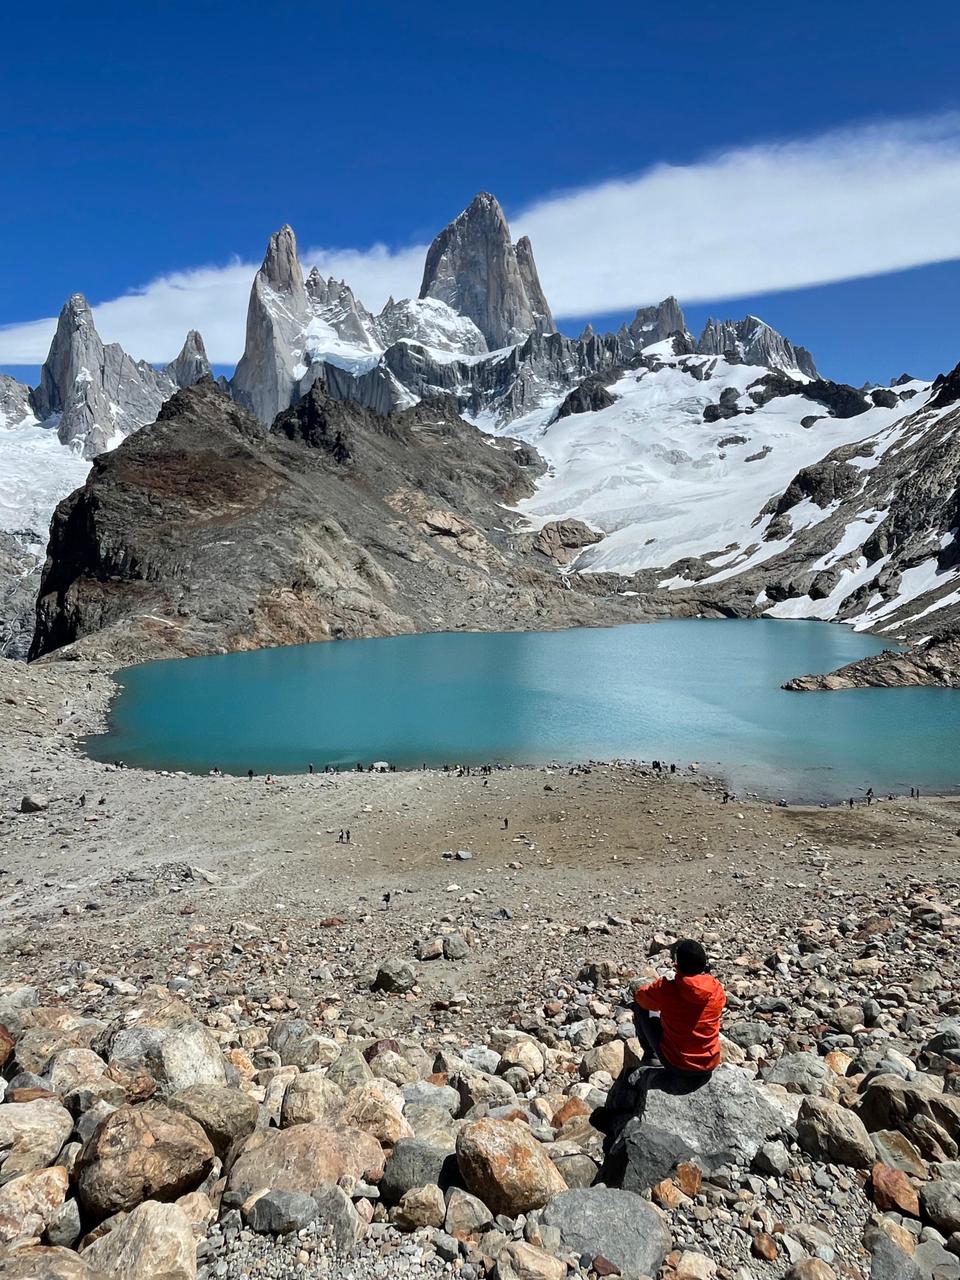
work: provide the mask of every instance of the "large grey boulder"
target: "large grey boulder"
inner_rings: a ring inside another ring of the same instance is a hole
[[[530,332],[552,332],[556,326],[540,285],[529,240],[525,239],[513,246],[504,212],[494,196],[482,191],[465,210],[436,236],[428,251],[419,297],[438,299],[475,323],[492,351],[522,341]]]
[[[159,1093],[175,1093],[197,1084],[222,1085],[226,1084],[226,1071],[222,1054],[218,1043],[210,1031],[199,1023],[188,1022],[172,1025],[136,1025],[118,1031],[111,1040],[109,1062],[124,1060],[142,1064],[156,1081]]]
[[[764,1082],[768,1084],[777,1084],[791,1092],[809,1095],[821,1095],[824,1091],[824,1086],[832,1074],[823,1059],[813,1053],[785,1054],[762,1073]]]
[[[149,1277],[165,1280],[196,1280],[196,1245],[189,1219],[181,1206],[150,1201],[136,1207],[109,1231],[84,1250],[83,1260],[116,1280],[144,1280]]]
[[[625,1280],[637,1280],[641,1277],[656,1275],[671,1244],[671,1236],[663,1216],[650,1203],[632,1192],[597,1186],[586,1189],[569,1190],[555,1197],[543,1211],[542,1222],[558,1229],[564,1246],[579,1255],[602,1256],[617,1266]]]
[[[663,1179],[679,1161],[695,1160],[708,1175],[727,1163],[749,1164],[762,1142],[779,1134],[794,1118],[794,1109],[733,1066],[720,1066],[706,1083],[690,1089],[668,1088],[664,1073],[656,1072],[641,1114],[629,1121],[621,1133],[626,1164],[621,1175],[624,1189],[641,1192]]]
[[[439,1185],[444,1190],[458,1180],[458,1167],[454,1147],[439,1146],[415,1137],[398,1139],[386,1163],[379,1187],[381,1199],[388,1205],[396,1204],[408,1190],[429,1184]]]

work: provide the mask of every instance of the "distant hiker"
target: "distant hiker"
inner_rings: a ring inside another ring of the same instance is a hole
[[[508,829],[509,821],[508,817],[503,817],[503,829],[506,830]]]
[[[867,788],[866,797],[868,805],[872,804],[874,796],[873,787]]]
[[[706,952],[700,942],[685,938],[670,948],[676,972],[672,978],[662,978],[634,991],[634,1019],[639,1040],[644,1048],[643,1063],[654,1063],[658,1060],[670,1072],[689,1079],[705,1079],[720,1065],[720,1030],[726,995],[720,982],[710,974]]]
[[[670,769],[671,774],[675,774],[676,772],[676,764],[671,762]]]
[[[850,797],[849,800],[849,809],[853,809],[855,804],[854,797]]]
[[[248,769],[247,774],[249,780],[252,780],[254,777],[254,772],[252,769]]]
[[[350,843],[351,838],[351,834],[350,829],[346,829],[345,836],[345,843]]]
[[[389,910],[391,903],[391,891],[386,891],[383,896],[381,906],[383,910]]]
[[[344,829],[340,829],[337,839],[337,843],[344,843],[344,836],[345,834]]]
[[[311,761],[308,765],[308,771],[311,776],[314,772],[314,766],[312,762]]]
[[[729,803],[730,793],[725,791],[723,794],[722,803],[725,805]]]
[[[79,798],[78,802],[80,807],[86,807],[86,793],[82,793]]]

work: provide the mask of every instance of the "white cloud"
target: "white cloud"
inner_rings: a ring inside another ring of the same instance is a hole
[[[716,300],[854,278],[960,257],[960,114],[852,128],[808,139],[738,148],[684,166],[660,165],[636,176],[547,197],[511,215],[513,232],[531,237],[545,291],[557,316],[588,316],[654,302],[672,292],[684,302]],[[120,341],[133,355],[159,362],[173,357],[191,326],[201,330],[213,362],[233,364],[242,350],[247,297],[256,263],[236,263],[175,273],[94,309],[104,339]],[[410,297],[418,288],[426,246],[391,250],[380,244],[369,249],[315,249],[302,254],[306,263],[348,281],[367,306],[379,308],[389,295]],[[48,319],[0,328],[0,364],[38,364],[45,356],[56,320]]]

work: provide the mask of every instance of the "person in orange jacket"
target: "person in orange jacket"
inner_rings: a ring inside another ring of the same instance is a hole
[[[694,940],[684,939],[674,944],[671,950],[676,972],[672,978],[663,978],[637,989],[634,994],[634,1018],[638,1037],[645,1050],[644,1063],[658,1060],[668,1069],[685,1077],[706,1079],[720,1063],[720,1028],[726,997],[722,984],[709,973],[707,955],[702,945]]]

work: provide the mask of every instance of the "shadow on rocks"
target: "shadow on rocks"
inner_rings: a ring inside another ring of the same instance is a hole
[[[603,1161],[595,1182],[612,1187],[623,1187],[627,1171],[628,1153],[624,1131],[629,1123],[634,1130],[642,1123],[650,1091],[658,1091],[676,1096],[689,1095],[701,1089],[710,1078],[709,1074],[701,1078],[685,1076],[662,1066],[648,1066],[638,1069],[625,1069],[615,1080],[604,1105],[594,1110],[591,1115],[591,1125],[604,1135],[603,1150]]]

